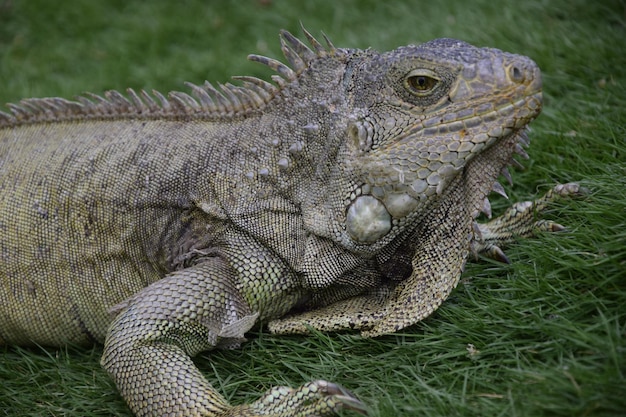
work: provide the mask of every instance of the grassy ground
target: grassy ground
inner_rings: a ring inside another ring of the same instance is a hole
[[[350,388],[371,407],[372,416],[617,416],[626,413],[626,89],[625,1],[549,0],[536,1],[450,0],[434,2],[354,1],[291,2],[286,0],[216,2],[186,1],[67,0],[62,3],[39,0],[0,0],[0,102],[14,102],[25,96],[71,96],[84,91],[132,88],[184,89],[183,81],[227,81],[230,75],[267,75],[262,68],[243,59],[248,52],[280,57],[276,31],[282,27],[297,32],[300,20],[316,35],[323,30],[339,46],[384,49],[444,36],[530,55],[544,71],[545,111],[533,125],[530,161],[525,162],[526,171],[514,173],[515,186],[506,189],[514,201],[534,198],[555,182],[580,181],[592,191],[587,199],[556,206],[551,216],[570,226],[570,232],[521,242],[507,252],[514,264],[500,265],[484,261],[470,265],[458,289],[435,315],[400,334],[367,341],[355,335],[316,335],[309,337],[275,337],[260,333],[240,350],[201,355],[196,362],[209,378],[233,402],[249,401],[274,384],[298,385],[314,377],[336,381]],[[63,416],[129,415],[129,411],[98,363],[101,347],[85,351],[74,349],[49,350],[0,348],[0,415]],[[509,203],[492,199],[497,210]]]

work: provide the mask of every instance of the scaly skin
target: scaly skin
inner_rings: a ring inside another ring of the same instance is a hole
[[[296,389],[277,386],[251,405],[230,406],[193,365],[191,357],[202,350],[239,346],[248,330],[264,321],[274,333],[304,333],[310,328],[329,330],[358,329],[365,337],[393,332],[420,321],[439,306],[455,286],[471,251],[505,259],[500,247],[516,236],[526,237],[538,230],[560,230],[559,224],[537,223],[536,214],[555,198],[578,193],[575,183],[557,187],[536,203],[518,204],[503,216],[481,226],[474,222],[480,211],[490,213],[487,196],[491,189],[502,191],[496,179],[526,142],[525,127],[541,110],[541,79],[537,66],[528,58],[448,39],[437,40],[384,53],[324,47],[305,31],[310,47],[283,31],[280,37],[289,66],[259,55],[250,58],[277,70],[276,86],[251,77],[239,77],[244,86],[190,86],[194,97],[176,91],[167,96],[129,90],[127,98],[116,92],[69,101],[57,98],[25,100],[0,117],[0,344],[105,343],[102,361],[135,415],[274,416],[331,416],[343,407],[364,414],[366,407],[347,390],[327,381],[314,381]]]

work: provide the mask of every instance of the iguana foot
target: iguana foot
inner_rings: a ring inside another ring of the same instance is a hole
[[[550,190],[542,197],[534,201],[519,202],[513,205],[502,215],[484,224],[476,224],[475,231],[475,237],[471,244],[473,252],[502,262],[509,263],[508,259],[501,248],[509,244],[517,238],[529,237],[543,231],[554,232],[562,231],[566,228],[557,222],[537,218],[542,214],[551,203],[559,199],[575,197],[584,194],[577,183],[558,184]]]
[[[363,415],[367,415],[367,411],[363,403],[357,399],[354,395],[340,386],[323,380],[318,380],[306,384],[296,389],[285,387],[275,387],[269,390],[263,397],[251,404],[233,407],[222,416],[227,417],[328,417],[336,415],[340,409],[349,409]]]

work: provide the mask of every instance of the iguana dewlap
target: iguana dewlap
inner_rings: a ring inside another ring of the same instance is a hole
[[[471,251],[504,258],[500,247],[518,236],[527,236],[538,230],[559,230],[560,225],[534,218],[554,198],[577,193],[577,184],[558,185],[539,201],[515,204],[506,214],[484,225],[474,222],[481,210],[491,216],[487,196],[493,190],[504,193],[496,179],[527,143],[526,125],[538,115],[542,107],[540,70],[531,59],[450,39],[440,39],[383,53],[323,46],[305,31],[309,47],[286,31],[280,34],[287,65],[266,57],[249,57],[277,71],[273,84],[251,77],[238,77],[238,85],[189,85],[192,93],[107,92],[104,97],[89,95],[70,101],[58,98],[26,99],[0,115],[0,344],[47,345],[105,343],[102,361],[135,415],[278,416],[329,416],[343,407],[366,413],[363,404],[340,386],[324,381],[311,382],[295,390],[279,386],[251,405],[230,406],[189,359],[202,350],[237,346],[252,327],[263,322],[275,333],[305,333],[311,328],[327,331],[354,329],[368,337],[393,332],[417,322],[436,310],[456,285]]]

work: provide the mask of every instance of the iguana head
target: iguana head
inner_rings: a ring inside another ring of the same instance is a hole
[[[481,202],[491,189],[497,175],[507,164],[517,140],[511,141],[506,138],[522,137],[526,125],[539,114],[541,107],[541,79],[538,67],[527,57],[505,53],[496,49],[480,48],[453,39],[438,39],[421,45],[404,47],[379,55],[372,55],[353,68],[345,87],[351,94],[354,117],[347,130],[345,162],[353,182],[345,212],[345,230],[350,239],[358,244],[379,246],[378,242],[387,242],[424,215],[424,211],[444,195],[452,179],[459,175],[467,175],[470,162],[487,149],[505,143],[504,158],[485,160],[481,164],[494,164],[495,177],[476,179],[482,183],[473,191],[482,194]],[[474,217],[479,211],[472,209]]]

